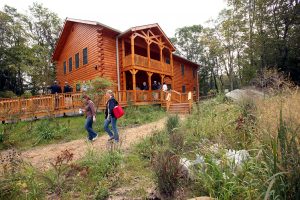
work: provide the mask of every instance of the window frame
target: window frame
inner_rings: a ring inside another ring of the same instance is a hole
[[[71,56],[68,60],[69,68],[69,73],[72,72],[73,68],[72,70],[73,66],[73,60]]]
[[[182,93],[186,93],[186,86],[184,85],[182,85]]]
[[[77,70],[80,66],[80,61],[79,52],[75,54],[75,67]]]
[[[83,60],[82,63],[83,61],[83,65],[87,65],[88,63],[88,48],[86,47],[82,50],[83,54],[82,53],[83,57],[83,59],[81,60]]]
[[[184,64],[181,64],[181,75],[184,76],[185,72],[185,68]]]
[[[65,60],[63,63],[64,76],[65,75],[67,74],[67,65]]]

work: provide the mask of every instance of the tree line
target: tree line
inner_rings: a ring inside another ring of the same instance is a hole
[[[34,3],[29,7],[28,14],[19,13],[15,8],[5,5],[1,11],[0,9],[0,91],[2,96],[11,95],[4,92],[10,91],[13,94],[22,95],[25,90],[30,90],[32,94],[36,94],[39,88],[44,84],[48,85],[55,77],[55,66],[51,61],[51,56],[58,38],[62,24],[61,20],[57,15],[41,5],[42,4]]]
[[[227,0],[227,8],[220,12],[217,19],[210,20],[205,26],[199,25],[189,26],[177,29],[174,37],[172,40],[177,48],[177,53],[201,64],[200,79],[200,83],[201,93],[205,94],[211,89],[220,91],[226,88],[231,90],[241,86],[250,84],[254,77],[266,69],[275,68],[283,72],[293,80],[296,84],[300,85],[300,26],[300,11],[299,0]]]

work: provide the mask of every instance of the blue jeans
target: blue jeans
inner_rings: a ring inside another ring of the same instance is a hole
[[[117,121],[117,119],[111,116],[110,115],[109,119],[105,119],[104,124],[104,129],[112,139],[112,136],[116,142],[117,141],[118,143],[119,139],[118,130],[116,125]],[[111,122],[113,132],[115,133],[113,134],[109,127],[109,125]]]
[[[91,140],[98,135],[94,132],[94,131],[92,127],[93,122],[93,118],[91,117],[87,117],[86,119],[85,126],[86,131],[87,129],[88,135],[88,139]]]

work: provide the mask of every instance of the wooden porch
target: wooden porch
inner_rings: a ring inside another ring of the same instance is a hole
[[[0,119],[3,123],[22,120],[32,120],[40,118],[44,118],[66,116],[79,115],[79,109],[83,109],[82,93],[62,93],[64,94],[52,95],[35,96],[26,99],[24,98],[0,99]],[[165,92],[160,90],[154,91],[130,90],[120,91],[115,93],[115,97],[122,107],[134,105],[134,106],[145,105],[160,105],[168,111],[172,103],[173,104],[188,103],[188,113],[192,109],[192,102],[196,100],[196,95],[193,96],[191,92],[183,94],[175,91]],[[94,103],[95,103],[98,111],[104,110],[107,100],[104,96],[94,99]]]

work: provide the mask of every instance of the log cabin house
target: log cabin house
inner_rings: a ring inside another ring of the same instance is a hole
[[[62,29],[53,54],[52,59],[56,66],[57,79],[62,87],[66,80],[73,88],[73,93],[68,94],[59,94],[59,96],[49,95],[36,96],[28,99],[16,98],[18,99],[4,99],[0,100],[0,120],[13,120],[16,115],[26,119],[44,117],[50,113],[57,115],[64,115],[71,112],[75,113],[81,105],[81,87],[80,82],[88,81],[100,76],[111,79],[115,84],[114,92],[118,101],[125,106],[129,101],[136,105],[155,104],[159,104],[166,107],[167,111],[181,113],[185,113],[191,110],[193,100],[197,100],[199,96],[198,79],[197,73],[199,65],[175,54],[174,55],[175,47],[158,24],[152,24],[133,27],[123,32],[97,22],[67,18]],[[154,81],[167,84],[170,90],[166,93],[161,90],[152,90],[152,85]],[[139,90],[143,82],[147,83],[149,90],[145,91]],[[98,107],[105,107],[105,100],[102,101]]]
[[[142,86],[142,82],[146,82],[150,90],[154,81],[162,83],[166,82],[169,89],[182,93],[193,92],[194,96],[198,96],[197,72],[199,65],[184,58],[173,54],[175,50],[174,46],[158,24],[152,24],[133,27],[123,32],[97,22],[84,20],[80,20],[67,18],[53,54],[53,59],[56,63],[57,79],[61,84],[67,81],[78,91],[80,90],[79,82],[90,80],[98,76],[109,78],[115,82],[116,87],[113,91],[135,91]]]

